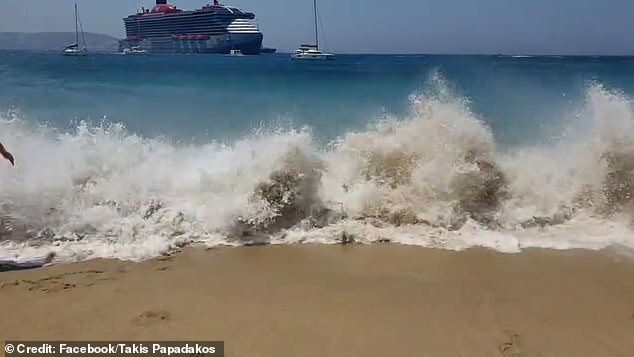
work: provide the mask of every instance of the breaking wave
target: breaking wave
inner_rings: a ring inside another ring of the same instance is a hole
[[[164,254],[186,244],[223,245],[309,243],[391,242],[458,250],[479,245],[505,252],[517,252],[526,247],[599,249],[611,246],[634,248],[634,104],[626,95],[595,84],[588,87],[585,104],[557,144],[499,150],[492,132],[470,109],[468,101],[453,93],[438,75],[434,77],[427,92],[411,96],[411,114],[405,118],[386,118],[363,131],[349,132],[325,147],[319,144],[309,129],[260,130],[231,143],[212,142],[205,145],[174,144],[164,138],[147,139],[127,132],[121,124],[105,124],[94,126],[81,122],[73,133],[63,133],[48,127],[34,127],[15,115],[5,115],[0,124],[4,142],[16,157],[16,168],[5,167],[0,170],[0,259],[23,261],[54,252],[56,261],[75,261],[100,257],[139,260]]]

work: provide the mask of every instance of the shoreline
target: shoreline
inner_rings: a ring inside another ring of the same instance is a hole
[[[634,349],[634,261],[610,251],[562,251],[531,249],[513,255],[477,248],[458,252],[410,246],[375,244],[371,245],[309,245],[220,248],[210,249],[187,247],[177,254],[139,263],[107,260],[62,264],[31,270],[0,273],[0,335],[11,340],[225,340],[226,356],[385,356],[389,355],[496,356],[625,356]]]

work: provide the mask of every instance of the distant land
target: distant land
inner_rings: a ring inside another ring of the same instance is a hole
[[[7,32],[0,32],[0,50],[22,50],[45,51],[57,51],[62,49],[66,46],[75,42],[75,32],[47,32],[29,33]],[[118,39],[108,35],[93,33],[86,33],[86,41],[89,50],[97,52],[114,52],[118,50]]]

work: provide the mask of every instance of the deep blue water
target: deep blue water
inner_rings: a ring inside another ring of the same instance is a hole
[[[112,54],[96,54],[83,58],[70,58],[51,53],[0,52],[0,111],[16,110],[29,121],[45,123],[64,130],[79,120],[99,121],[105,118],[111,122],[124,123],[130,131],[146,136],[165,136],[181,141],[234,138],[263,125],[268,127],[282,125],[311,126],[320,138],[329,139],[364,126],[386,115],[406,117],[410,110],[409,95],[430,90],[430,77],[437,73],[444,78],[455,93],[469,101],[471,110],[491,127],[499,144],[507,144],[546,140],[580,106],[589,85],[594,82],[634,95],[634,58],[544,57],[519,58],[495,56],[357,55],[340,55],[334,61],[315,63],[296,62],[283,54],[254,57],[206,56],[127,56]]]

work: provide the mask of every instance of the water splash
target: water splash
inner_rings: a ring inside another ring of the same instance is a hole
[[[79,125],[73,133],[62,133],[47,127],[32,127],[15,115],[0,122],[6,145],[16,154],[17,166],[0,170],[0,241],[0,259],[24,260],[54,252],[58,261],[73,261],[100,257],[138,260],[160,255],[188,243],[237,245],[256,240],[280,244],[307,242],[331,243],[388,241],[449,249],[483,246],[511,253],[529,247],[598,249],[614,245],[634,248],[634,235],[630,224],[634,218],[634,106],[627,96],[592,84],[576,121],[556,145],[518,148],[504,152],[497,150],[492,132],[470,109],[467,101],[454,93],[440,75],[434,74],[426,92],[411,97],[412,113],[406,118],[386,118],[362,131],[345,133],[339,140],[323,148],[308,129],[263,129],[232,143],[213,142],[203,145],[176,145],[162,138],[148,139],[129,133],[121,124]]]

